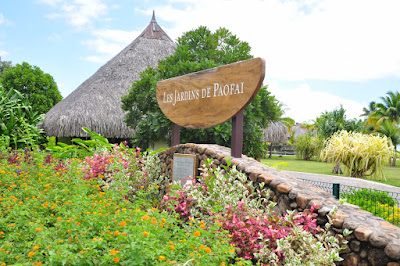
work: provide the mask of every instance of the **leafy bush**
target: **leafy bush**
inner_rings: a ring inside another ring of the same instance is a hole
[[[319,155],[323,147],[323,139],[318,136],[319,135],[315,136],[311,135],[311,133],[307,132],[306,134],[299,136],[295,139],[295,144],[296,156],[305,160],[309,160],[313,157]]]
[[[43,130],[36,128],[43,118],[43,116],[32,111],[32,108],[27,101],[24,95],[17,91],[12,89],[7,92],[0,84],[0,147],[6,148],[11,147],[15,149],[27,147],[35,147],[43,141]]]
[[[351,189],[349,193],[343,193],[340,198],[345,198],[348,203],[354,204],[361,207],[361,209],[371,212],[374,215],[382,218],[396,225],[400,226],[400,209],[397,205],[398,201],[391,196],[390,196],[388,192],[369,189],[364,188],[359,190]]]
[[[321,159],[333,162],[335,165],[340,162],[344,165],[344,173],[349,176],[361,178],[363,177],[370,176],[379,179],[385,179],[383,168],[385,164],[393,154],[394,149],[387,137],[383,136],[384,137],[352,132],[348,132],[344,130],[334,134],[326,143],[325,147],[321,153]]]
[[[235,246],[237,256],[260,264],[268,263],[285,265],[292,262],[311,263],[331,264],[336,260],[341,260],[338,253],[340,249],[338,240],[316,225],[316,215],[313,211],[300,213],[289,212],[285,217],[279,217],[273,214],[275,203],[267,201],[269,195],[263,190],[262,183],[259,188],[247,182],[247,177],[234,167],[229,166],[224,169],[218,168],[214,169],[206,165],[202,174],[196,179],[191,179],[183,188],[175,187],[175,196],[166,195],[163,200],[162,209],[178,214],[184,221],[193,221],[200,220],[205,223],[205,227],[216,222],[221,224],[222,229],[229,231],[231,245]],[[303,237],[308,242],[303,242]],[[321,242],[326,242],[325,246]]]

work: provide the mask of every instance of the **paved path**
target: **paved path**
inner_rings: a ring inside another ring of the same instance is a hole
[[[390,194],[400,202],[400,187],[397,187],[376,182],[368,180],[361,179],[349,177],[334,176],[328,175],[316,174],[290,171],[282,170],[282,172],[292,176],[299,179],[304,179],[318,182],[335,183],[339,183],[344,185],[356,187],[373,189],[391,192],[394,192]],[[327,187],[331,187],[330,185]]]

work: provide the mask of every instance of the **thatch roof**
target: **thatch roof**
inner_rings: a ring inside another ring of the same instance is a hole
[[[271,122],[267,128],[263,129],[264,142],[277,143],[284,143],[288,140],[287,135],[288,137],[288,129],[283,123],[278,121],[279,122]]]
[[[133,132],[131,128],[127,127],[123,120],[125,114],[121,107],[121,97],[128,93],[129,89],[134,81],[139,79],[139,74],[148,67],[155,67],[160,59],[164,58],[172,54],[175,50],[176,45],[161,28],[157,23],[153,12],[152,20],[145,30],[129,45],[113,58],[104,65],[92,76],[84,82],[66,98],[54,106],[46,115],[45,121],[41,126],[49,136],[64,137],[85,137],[88,135],[80,129],[86,127],[108,138],[130,138]]]

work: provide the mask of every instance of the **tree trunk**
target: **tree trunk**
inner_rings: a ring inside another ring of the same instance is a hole
[[[397,152],[397,148],[395,145],[395,152],[393,160],[393,162],[392,166],[395,167],[396,167]]]
[[[272,158],[272,148],[273,144],[271,141],[269,148],[269,158]]]
[[[332,171],[332,173],[337,174],[343,174],[343,173],[340,167],[340,161],[338,161],[334,167]]]

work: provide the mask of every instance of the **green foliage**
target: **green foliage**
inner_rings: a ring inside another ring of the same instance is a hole
[[[5,71],[11,67],[12,67],[12,65],[11,61],[2,61],[1,59],[1,55],[0,58],[0,79],[1,77]]]
[[[361,178],[367,176],[371,176],[377,179],[385,179],[384,172],[384,166],[385,164],[393,154],[394,149],[390,142],[386,136],[383,137],[366,134],[351,132],[350,133],[344,130],[337,132],[326,142],[326,146],[321,153],[321,159],[331,161],[335,165],[339,162],[344,165],[344,173],[349,176]]]
[[[6,91],[0,84],[0,147],[11,147],[15,149],[27,147],[35,147],[43,141],[43,130],[36,128],[43,118],[44,117],[33,111],[23,94],[15,90]]]
[[[296,157],[301,158],[305,160],[310,160],[311,158],[319,155],[323,147],[323,139],[318,135],[312,135],[309,131],[305,134],[297,137],[295,140]]]
[[[330,112],[326,111],[319,116],[315,121],[314,126],[317,130],[318,134],[324,138],[328,138],[332,136],[336,132],[343,130],[356,132],[360,132],[362,130],[363,124],[361,120],[355,120],[357,119],[349,120],[346,119],[345,109],[341,105],[341,107]]]
[[[82,158],[86,156],[90,156],[96,153],[100,153],[111,150],[115,146],[108,142],[108,139],[93,131],[91,131],[87,128],[83,126],[82,130],[89,134],[91,139],[89,140],[84,140],[77,138],[70,140],[78,145],[70,145],[60,142],[56,143],[52,143],[48,145],[46,149],[51,152],[53,156],[61,159],[72,158],[72,157],[77,158]]]
[[[400,226],[400,208],[397,207],[397,200],[390,196],[388,192],[384,191],[379,191],[370,189],[363,188],[359,190],[351,189],[350,192],[341,194],[340,197],[345,198],[348,203],[354,204],[361,207],[361,209],[371,212],[374,215],[382,218],[396,225]]]
[[[127,113],[124,121],[135,130],[133,141],[139,147],[147,148],[157,140],[170,141],[171,133],[171,122],[167,119],[159,108],[155,95],[156,83],[161,80],[231,63],[251,58],[249,45],[245,42],[241,41],[226,29],[222,28],[213,33],[205,27],[201,27],[188,32],[178,39],[175,54],[159,61],[158,67],[154,69],[150,68],[141,73],[141,79],[134,83],[129,93],[122,98],[122,107]],[[248,155],[259,158],[265,154],[265,147],[262,143],[262,133],[261,128],[265,127],[269,121],[275,121],[283,114],[278,101],[268,92],[266,87],[262,87],[253,101],[244,111],[244,135],[243,152]],[[181,142],[214,143],[225,146],[230,146],[231,136],[231,120],[215,127],[204,129],[195,129],[181,128]]]
[[[62,97],[52,76],[43,72],[38,66],[32,66],[25,62],[9,68],[4,72],[0,80],[3,86],[7,90],[16,90],[25,95],[32,107],[32,111],[43,114],[50,110],[55,104],[62,100]]]

